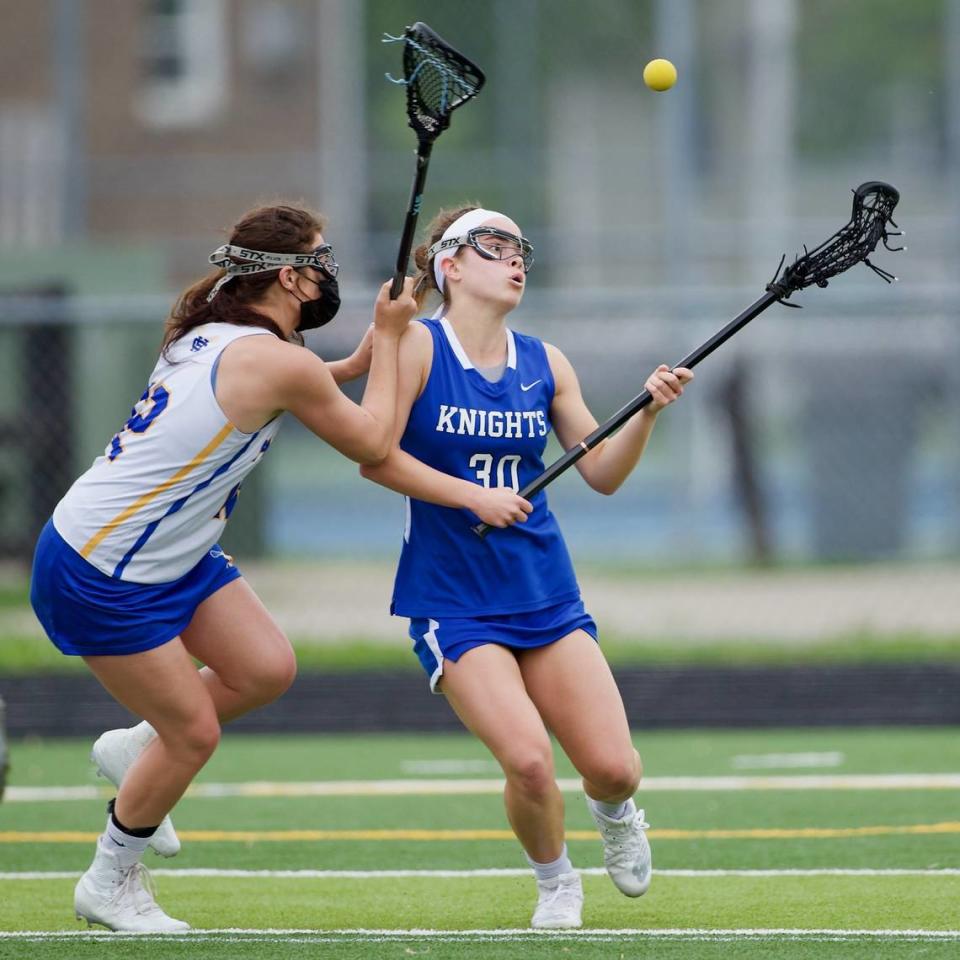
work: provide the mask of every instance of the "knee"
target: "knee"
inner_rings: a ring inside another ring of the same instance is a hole
[[[257,676],[254,678],[259,696],[265,702],[272,701],[287,691],[292,684],[297,674],[297,665],[295,655],[286,638],[281,635],[282,643],[276,644],[273,651],[268,659],[257,672]]]
[[[297,668],[295,655],[285,636],[278,631],[278,635],[266,648],[265,652],[252,666],[248,665],[243,674],[226,677],[221,674],[221,679],[251,706],[269,703],[283,694],[291,685],[296,676]]]
[[[220,742],[221,728],[216,713],[212,710],[192,718],[173,736],[168,738],[167,747],[173,752],[181,754],[184,758],[199,768],[211,757]]]
[[[633,795],[638,788],[642,773],[642,767],[639,755],[634,751],[630,754],[600,758],[585,777],[588,781],[601,791],[602,797],[628,797]]]
[[[555,788],[555,774],[552,755],[549,749],[538,749],[534,748],[509,758],[503,765],[508,782],[525,795],[534,798],[544,796]]]

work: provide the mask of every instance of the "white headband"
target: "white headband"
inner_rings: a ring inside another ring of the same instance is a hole
[[[487,221],[499,217],[505,217],[500,213],[482,208],[478,208],[466,212],[449,225],[438,242],[440,242],[466,234],[469,230],[482,225]],[[439,292],[444,293],[445,277],[441,266],[446,260],[453,259],[460,247],[452,247],[441,251],[434,256],[433,269],[436,282]]]

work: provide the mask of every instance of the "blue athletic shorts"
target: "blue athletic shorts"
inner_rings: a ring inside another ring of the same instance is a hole
[[[175,638],[190,622],[200,603],[224,586],[242,575],[218,544],[211,548],[194,568],[176,580],[160,584],[138,584],[110,577],[89,563],[64,541],[50,519],[41,532],[35,552],[31,584],[31,603],[40,622],[50,639],[63,654],[87,656],[132,654],[159,646]]]
[[[513,649],[535,648],[548,645],[579,629],[583,630],[596,641],[598,632],[595,622],[585,610],[582,600],[576,599],[538,610],[512,614],[463,618],[415,618],[411,620],[409,634],[414,642],[413,648],[429,678],[431,690],[436,693],[438,683],[442,676],[444,659],[456,662],[468,650],[485,644],[494,643]]]

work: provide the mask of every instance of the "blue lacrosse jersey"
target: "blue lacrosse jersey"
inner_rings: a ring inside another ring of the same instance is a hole
[[[418,460],[445,473],[486,487],[507,486],[517,491],[543,472],[543,454],[551,428],[549,410],[556,386],[542,341],[508,331],[508,364],[500,381],[491,384],[473,367],[447,318],[423,321],[433,336],[433,361],[425,389],[413,405],[400,447]],[[480,519],[469,510],[444,507],[409,498],[403,542],[390,612],[409,617],[478,617],[542,609],[581,596],[572,563],[555,518],[549,509],[545,491],[530,499],[534,509],[526,521],[504,529],[493,529],[483,541],[470,530]]]

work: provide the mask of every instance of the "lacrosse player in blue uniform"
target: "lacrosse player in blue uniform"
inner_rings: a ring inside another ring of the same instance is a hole
[[[406,496],[406,521],[391,610],[410,619],[414,647],[435,692],[442,692],[465,726],[487,745],[506,774],[505,804],[508,818],[535,873],[539,894],[531,925],[537,928],[580,927],[583,894],[564,842],[564,803],[555,779],[550,732],[582,775],[587,804],[602,834],[606,867],[615,885],[628,897],[642,896],[651,881],[651,857],[643,814],[632,800],[641,778],[641,762],[632,742],[620,693],[597,643],[597,628],[583,605],[570,557],[543,491],[527,502],[516,493],[543,470],[542,456],[551,428],[566,449],[596,429],[571,364],[557,348],[508,329],[505,318],[520,302],[534,254],[515,223],[498,212],[468,206],[440,213],[431,228],[430,243],[417,249],[417,299],[436,289],[444,299],[436,318],[410,324],[401,341],[396,445],[383,464],[361,467],[363,475]],[[660,411],[679,397],[693,373],[660,365],[645,382],[654,402],[576,463],[586,483],[601,493],[613,494],[637,465]],[[500,529],[482,541],[470,530],[478,518]]]
[[[51,640],[65,654],[82,657],[111,696],[144,720],[136,727],[105,732],[94,744],[92,758],[99,770],[119,788],[92,864],[75,887],[76,916],[118,931],[177,933],[189,925],[166,914],[154,900],[141,860],[147,845],[169,857],[180,845],[167,815],[217,746],[221,724],[273,700],[287,689],[296,671],[291,645],[217,542],[237,500],[241,481],[265,457],[287,409],[326,442],[357,462],[375,462],[387,455],[394,431],[399,336],[416,309],[409,287],[393,302],[385,284],[376,302],[374,327],[351,358],[328,365],[303,346],[300,332],[329,322],[338,309],[337,266],[317,216],[300,208],[273,206],[250,211],[209,259],[218,269],[182,294],[168,323],[162,352],[145,391],[121,430],[60,501],[37,542],[31,587],[32,605]],[[370,370],[362,404],[351,402],[337,386]]]

